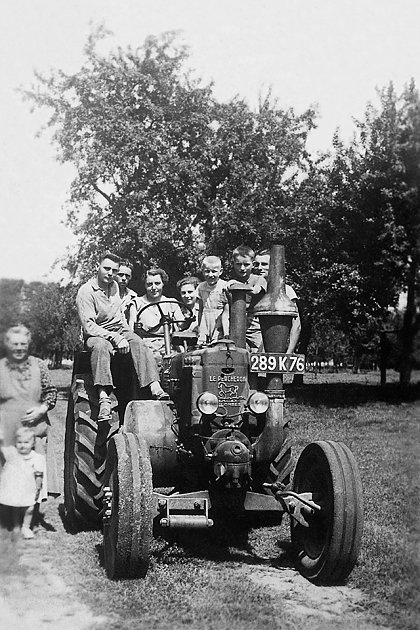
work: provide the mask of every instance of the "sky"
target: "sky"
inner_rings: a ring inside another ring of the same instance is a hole
[[[225,101],[239,94],[254,108],[260,94],[270,88],[282,108],[292,107],[299,113],[316,104],[319,113],[318,126],[309,139],[308,147],[312,152],[329,149],[334,130],[339,127],[342,138],[349,141],[353,128],[353,117],[361,118],[368,101],[376,102],[376,90],[393,82],[398,92],[413,77],[420,86],[420,0],[82,0],[1,0],[0,75],[0,277],[58,281],[65,276],[59,264],[53,265],[75,241],[65,223],[65,206],[74,172],[70,165],[58,163],[48,135],[35,136],[46,120],[47,112],[30,112],[30,103],[24,102],[15,88],[32,86],[35,69],[45,74],[52,68],[75,74],[83,64],[83,47],[93,24],[103,23],[113,34],[104,45],[111,48],[141,45],[146,37],[170,30],[180,31],[180,39],[190,47],[189,66],[206,81],[213,80],[215,97]]]

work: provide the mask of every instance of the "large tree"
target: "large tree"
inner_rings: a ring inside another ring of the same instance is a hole
[[[55,283],[32,282],[23,286],[23,294],[22,321],[28,326],[32,334],[31,351],[38,356],[49,359],[52,367],[56,368],[61,366],[63,358],[71,357],[80,334],[80,326],[78,321],[75,303],[76,289],[74,285],[61,286]]]
[[[60,367],[63,358],[71,355],[80,335],[80,328],[78,321],[75,304],[76,287],[71,284],[64,286],[54,283],[34,282],[26,283],[22,280],[16,280],[0,279],[0,337],[11,325],[24,324],[28,326],[32,334],[31,352],[38,356],[50,359],[52,367]],[[0,341],[0,352],[4,353],[3,345]]]
[[[345,239],[348,260],[357,270],[361,280],[358,291],[361,298],[360,303],[371,305],[370,314],[386,316],[387,307],[397,303],[399,295],[404,291],[407,296],[407,305],[404,314],[400,333],[401,349],[400,372],[402,384],[409,384],[413,362],[415,339],[420,327],[420,285],[419,281],[420,245],[420,99],[415,85],[412,81],[398,97],[392,85],[379,92],[380,107],[376,108],[371,105],[366,110],[365,118],[357,124],[358,132],[351,146],[338,154],[342,185],[344,172],[346,180],[340,188],[350,205],[351,212],[346,211],[343,217],[348,224],[348,217],[353,217],[354,223],[350,223]]]
[[[363,120],[356,123],[356,132],[352,142],[347,146],[335,135],[331,158],[319,162],[302,183],[296,196],[295,223],[290,226],[290,235],[300,243],[301,261],[296,260],[298,277],[318,329],[329,326],[344,332],[357,355],[371,346],[388,317],[390,307],[396,305],[402,292],[407,293],[407,304],[401,328],[401,383],[409,383],[416,335],[419,330],[419,287],[420,209],[419,205],[420,163],[420,109],[418,92],[412,82],[399,97],[391,86],[379,92],[379,107],[368,106]]]
[[[201,225],[208,248],[222,255],[243,242],[260,249],[277,240],[284,241],[294,210],[294,198],[301,178],[305,176],[310,163],[306,148],[307,135],[314,126],[314,111],[310,109],[300,115],[296,115],[293,110],[283,110],[269,94],[262,98],[256,111],[251,111],[244,101],[237,99],[217,107],[216,114],[217,125],[214,136],[211,157],[210,188],[207,195],[208,213]]]
[[[144,258],[170,267],[187,265],[194,251],[197,217],[205,204],[205,172],[208,167],[208,151],[211,146],[213,101],[210,86],[203,86],[184,69],[187,53],[185,48],[177,46],[174,35],[167,34],[160,39],[149,37],[140,49],[99,54],[96,49],[97,41],[106,34],[99,30],[90,36],[85,49],[85,62],[80,71],[71,76],[56,70],[48,78],[38,74],[36,86],[25,94],[36,106],[49,108],[52,114],[48,124],[54,131],[53,140],[57,147],[59,160],[75,165],[77,174],[72,184],[68,218],[75,231],[80,237],[80,249],[70,263],[74,271],[91,273],[99,250],[115,249],[123,256],[141,263]]]
[[[304,166],[306,136],[313,123],[314,113],[310,110],[299,117],[292,111],[282,111],[269,96],[262,99],[257,112],[252,112],[246,103],[238,98],[221,105],[213,97],[211,84],[203,86],[186,68],[187,51],[178,45],[174,35],[167,34],[160,38],[149,37],[140,49],[99,54],[96,48],[97,40],[105,34],[97,31],[89,38],[85,51],[85,62],[80,71],[70,76],[58,70],[47,77],[38,74],[35,86],[24,94],[38,107],[47,108],[52,112],[48,125],[54,131],[53,140],[59,150],[59,159],[75,165],[77,173],[71,189],[69,220],[80,239],[80,249],[69,265],[75,270],[90,272],[99,249],[111,248],[130,259],[158,262],[176,274],[194,270],[199,250],[197,243],[203,243],[214,253],[221,253],[247,239],[253,244],[263,243],[271,234],[271,226],[289,205],[297,173]]]

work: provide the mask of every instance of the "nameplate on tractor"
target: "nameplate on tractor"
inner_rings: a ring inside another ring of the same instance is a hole
[[[264,353],[250,353],[250,372],[269,373],[305,373],[305,355],[301,354]]]

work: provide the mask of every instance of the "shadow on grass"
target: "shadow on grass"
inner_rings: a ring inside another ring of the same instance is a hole
[[[46,520],[46,516],[44,512],[41,512],[39,504],[36,504],[34,510],[32,518],[31,525],[35,527],[40,527],[49,532],[55,532],[57,531],[53,524]]]
[[[269,566],[279,569],[293,568],[294,564],[291,545],[290,541],[277,540],[275,544],[279,552],[275,554],[271,553],[262,555],[249,542],[247,529],[226,525],[219,526],[215,524],[213,528],[202,532],[178,530],[169,537],[165,535],[166,546],[154,552],[153,555],[160,564],[173,565],[179,562],[185,563],[186,560],[195,558],[217,563],[227,563],[232,562],[250,566]]]
[[[165,546],[155,550],[153,554],[158,561],[164,564],[175,564],[180,561],[184,563],[187,558],[197,558],[214,562],[236,562],[246,565],[272,566],[278,568],[289,568],[294,566],[292,557],[290,541],[276,540],[275,546],[280,552],[273,557],[272,553],[261,555],[249,541],[249,528],[243,524],[239,524],[234,522],[226,523],[216,521],[211,529],[199,531],[189,530],[171,530],[161,531],[160,540],[165,543]]]
[[[78,534],[82,532],[97,531],[97,528],[93,527],[89,527],[84,523],[77,523],[76,521],[72,521],[67,513],[65,508],[64,503],[60,503],[58,507],[58,513],[63,526],[64,531],[68,534],[74,535]]]
[[[72,522],[67,513],[63,502],[58,507],[58,513],[63,526],[64,531],[68,534],[75,535],[83,531],[81,527],[77,527],[76,523]]]
[[[345,383],[321,383],[319,384],[307,384],[300,386],[286,385],[286,394],[288,402],[313,406],[340,407],[351,407],[356,405],[379,402],[384,402],[397,405],[404,402],[413,402],[420,399],[420,383],[410,385],[406,388],[402,388],[399,384],[389,384],[384,387],[365,384]]]
[[[211,529],[199,531],[189,530],[160,530],[160,534],[153,538],[151,548],[151,558],[160,565],[173,566],[190,562],[194,560],[203,560],[216,563],[224,563],[235,562],[243,565],[258,566],[269,566],[279,569],[294,568],[290,541],[276,540],[275,545],[279,552],[274,555],[260,555],[248,541],[248,529],[231,525],[221,525],[216,523]],[[105,568],[103,543],[95,544],[98,561],[101,567]]]

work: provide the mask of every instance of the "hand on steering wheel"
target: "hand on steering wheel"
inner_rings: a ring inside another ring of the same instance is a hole
[[[182,320],[175,320],[171,318],[172,313],[164,313],[160,305],[165,304],[179,305],[179,306],[188,310],[190,314],[191,321],[193,321],[194,317],[193,311],[190,307],[183,303],[176,300],[163,300],[153,303],[149,303],[140,309],[137,315],[137,323],[141,314],[149,308],[153,306],[157,306],[161,316],[161,318],[158,324],[152,327],[147,330],[148,333],[152,333],[158,330],[162,326],[166,323],[171,324],[180,324],[184,323],[189,320],[184,319]]]

